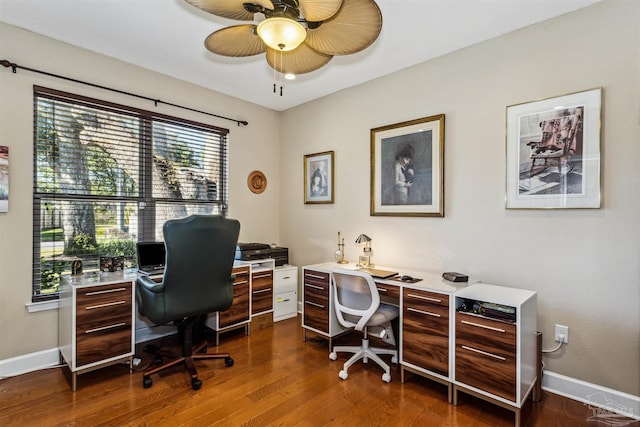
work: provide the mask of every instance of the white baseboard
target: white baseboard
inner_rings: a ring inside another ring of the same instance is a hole
[[[607,413],[614,413],[640,420],[640,397],[587,382],[548,371],[543,371],[542,388],[546,391],[566,397],[583,403],[594,410],[594,417],[605,418]],[[0,361],[0,379],[38,370],[57,366],[60,361],[59,350],[54,348],[7,359]]]
[[[58,366],[60,363],[60,354],[58,348],[54,348],[6,359],[0,361],[0,379],[3,378],[14,376],[37,370]]]
[[[614,413],[640,420],[640,397],[587,382],[552,372],[544,371],[542,382],[542,386],[543,390],[569,398],[583,403],[593,410],[593,418],[588,421],[600,420],[604,421],[608,418],[607,414]]]

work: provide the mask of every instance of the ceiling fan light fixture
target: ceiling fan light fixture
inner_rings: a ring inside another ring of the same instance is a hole
[[[263,20],[257,27],[257,33],[263,42],[272,49],[280,51],[289,51],[298,47],[306,39],[306,29],[298,22],[288,18],[282,17],[273,17]]]

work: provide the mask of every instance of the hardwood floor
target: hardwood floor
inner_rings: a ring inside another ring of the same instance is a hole
[[[328,341],[310,336],[303,342],[299,318],[282,321],[246,336],[240,330],[221,335],[219,350],[230,352],[236,364],[228,369],[222,361],[199,361],[197,365],[204,386],[196,392],[191,389],[188,374],[181,367],[153,376],[154,386],[143,390],[141,371],[129,375],[127,365],[116,365],[78,376],[78,392],[72,393],[61,368],[53,368],[0,380],[0,426],[30,425],[47,426],[369,426],[512,426],[514,422],[513,412],[460,393],[458,407],[447,403],[445,386],[407,373],[406,384],[400,384],[400,368],[393,364],[391,384],[381,382],[382,370],[373,363],[366,365],[359,363],[350,368],[348,380],[340,380],[337,374],[348,355],[340,354],[337,361],[329,360]],[[538,426],[573,426],[594,425],[586,420],[594,413],[584,404],[544,392],[542,402],[526,404],[523,425]],[[340,338],[345,341],[359,340],[359,336]],[[151,359],[145,356],[141,366]]]

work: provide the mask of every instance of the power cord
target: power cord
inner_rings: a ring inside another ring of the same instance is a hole
[[[561,348],[564,343],[564,335],[563,333],[559,333],[558,335],[559,341],[558,345],[552,349],[547,349],[549,350],[542,349],[542,353],[552,353],[557,351]]]

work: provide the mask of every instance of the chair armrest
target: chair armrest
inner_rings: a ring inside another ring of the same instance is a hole
[[[158,293],[163,292],[164,288],[164,283],[158,283],[153,280],[148,276],[141,276],[137,278],[137,283],[147,291],[154,293]]]

